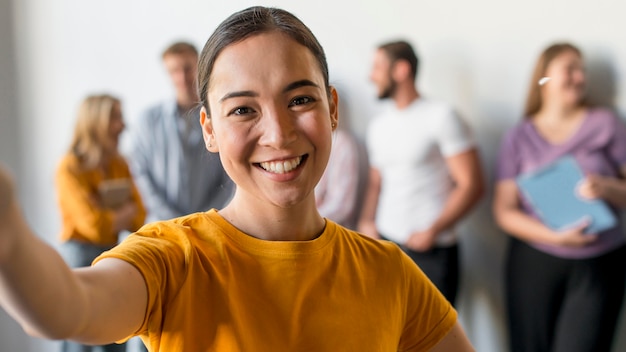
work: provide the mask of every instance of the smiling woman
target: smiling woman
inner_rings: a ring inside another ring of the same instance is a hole
[[[61,337],[92,343],[123,341],[138,334],[152,351],[369,351],[473,351],[471,345],[457,321],[456,311],[410,259],[394,244],[368,238],[321,217],[316,208],[313,190],[328,163],[333,132],[338,122],[338,93],[329,85],[325,53],[309,29],[293,15],[280,9],[255,7],[234,14],[221,24],[207,42],[200,59],[199,83],[203,108],[200,118],[208,151],[219,154],[224,167],[237,186],[235,196],[225,208],[146,225],[115,248],[101,255],[91,268],[73,272],[61,263],[52,249],[32,235],[19,213],[15,200],[0,218],[7,226],[0,230],[0,237],[12,250],[0,257],[0,302],[29,332],[55,338]],[[45,283],[47,300],[56,302],[53,307],[43,303],[37,293],[28,289],[35,283]]]

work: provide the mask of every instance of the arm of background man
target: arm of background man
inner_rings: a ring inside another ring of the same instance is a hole
[[[42,240],[33,234],[21,213],[18,202],[14,199],[12,186],[5,172],[0,166],[0,247],[0,305],[31,335],[53,339],[70,339],[92,344],[110,343],[130,335],[138,329],[143,321],[147,304],[147,291],[142,275],[131,265],[120,260],[104,260],[95,267],[71,270],[57,252]]]
[[[454,183],[452,192],[448,196],[438,217],[429,228],[423,231],[413,233],[405,245],[415,251],[425,251],[430,249],[434,245],[437,235],[443,231],[450,228],[465,216],[476,204],[481,198],[484,192],[484,179],[477,150],[473,148],[469,150],[446,158],[447,166]]]
[[[435,234],[451,227],[466,215],[478,202],[484,194],[485,183],[481,165],[477,150],[473,148],[465,152],[446,158],[446,163],[454,183],[454,189],[448,197],[442,210],[439,216],[432,226]]]
[[[475,351],[460,324],[457,322],[444,338],[434,347],[429,352],[471,352]]]
[[[375,167],[370,167],[368,182],[364,203],[358,225],[358,231],[373,238],[381,238],[376,228],[375,219],[381,186],[381,176],[379,171]]]

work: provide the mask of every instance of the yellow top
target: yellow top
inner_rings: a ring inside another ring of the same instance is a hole
[[[225,220],[214,210],[166,221],[146,225],[115,248],[101,255],[96,261],[109,257],[125,260],[135,266],[143,275],[148,288],[148,304],[144,323],[137,332],[153,352],[186,351],[204,352],[213,351],[271,352],[282,351],[427,351],[440,341],[456,323],[457,313],[416,265],[392,242],[374,240],[344,228],[329,220],[323,233],[312,241],[264,241],[241,232]]]
[[[60,241],[77,240],[91,244],[110,247],[117,244],[119,234],[113,231],[113,210],[105,208],[102,202],[98,187],[106,180],[128,179],[131,184],[131,197],[138,209],[137,214],[133,220],[131,231],[135,231],[143,225],[146,213],[139,194],[134,184],[126,161],[120,155],[112,159],[105,171],[93,169],[89,170],[83,169],[77,157],[69,153],[60,162],[56,175],[56,184],[58,196],[58,201],[62,218],[62,229],[60,235]]]

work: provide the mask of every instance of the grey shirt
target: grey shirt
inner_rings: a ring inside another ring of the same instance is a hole
[[[220,209],[230,200],[234,191],[234,185],[224,170],[218,154],[208,152],[205,146],[199,121],[199,106],[181,116],[175,101],[171,100],[156,105],[145,111],[136,124],[129,132],[129,148],[127,156],[136,183],[148,212],[147,217],[148,222],[168,219],[213,208]]]

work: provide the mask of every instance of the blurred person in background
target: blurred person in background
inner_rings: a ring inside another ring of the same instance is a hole
[[[478,204],[485,189],[479,154],[469,126],[449,105],[423,96],[416,87],[419,60],[411,45],[405,41],[383,43],[375,52],[370,79],[377,87],[379,99],[391,99],[383,113],[373,119],[368,127],[366,142],[371,165],[368,190],[358,230],[372,237],[390,240],[397,243],[411,257],[451,303],[455,303],[460,279],[459,248],[455,226]]]
[[[517,176],[548,165],[565,155],[573,156],[587,178],[579,190],[582,197],[602,199],[608,203],[615,214],[626,205],[626,125],[608,108],[590,106],[586,101],[586,78],[583,58],[580,49],[569,43],[556,43],[546,48],[539,57],[531,79],[523,120],[510,130],[503,139],[497,164],[497,175],[493,203],[493,210],[497,223],[510,237],[506,266],[505,285],[511,352],[610,352],[623,298],[626,270],[626,252],[624,231],[619,219],[614,227],[596,234],[584,234],[588,221],[561,231],[552,230],[542,222],[521,193],[516,182]]]
[[[194,45],[187,42],[175,42],[166,48],[162,55],[163,64],[170,78],[175,91],[175,97],[157,104],[147,109],[140,118],[137,124],[130,129],[127,157],[148,212],[147,222],[169,219],[214,208],[221,209],[233,194],[234,185],[224,170],[217,153],[208,153],[205,147],[200,124],[198,123],[200,107],[196,81],[197,77],[198,53]]]
[[[333,132],[330,158],[324,174],[315,188],[316,204],[321,215],[338,223],[355,231],[363,202],[363,196],[367,183],[368,162],[366,149],[350,129],[347,106],[343,98],[338,107],[341,121]]]
[[[62,243],[61,250],[68,265],[74,268],[90,266],[95,258],[103,252],[112,248],[118,244],[119,236],[122,231],[136,231],[143,225],[145,218],[145,211],[139,194],[134,184],[126,161],[118,152],[119,137],[124,129],[124,125],[120,100],[110,95],[92,95],[85,98],[79,108],[72,141],[68,152],[60,162],[56,175],[56,187],[62,220],[62,230],[60,236]],[[96,346],[83,345],[75,342],[63,341],[62,352],[86,352],[98,350]],[[125,344],[110,344],[99,347],[108,352],[127,350]]]

